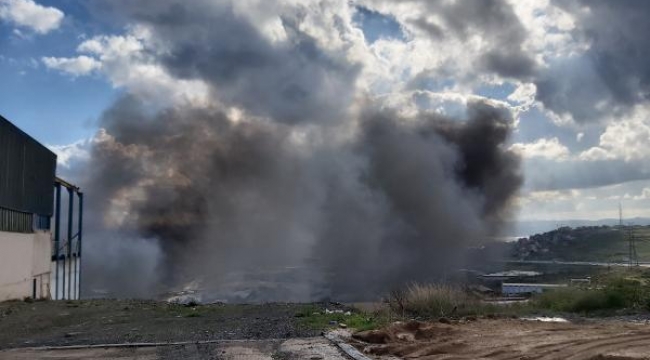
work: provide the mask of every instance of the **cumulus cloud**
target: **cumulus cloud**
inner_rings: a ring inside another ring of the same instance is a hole
[[[569,149],[561,143],[557,137],[548,139],[543,138],[531,143],[516,143],[510,146],[510,150],[515,151],[525,158],[532,158],[536,157],[559,161],[563,161],[568,159],[570,155]]]
[[[57,164],[69,169],[75,162],[82,162],[89,159],[89,152],[93,139],[81,139],[70,144],[60,145],[47,145],[48,148],[57,155]]]
[[[10,22],[17,26],[30,29],[35,32],[41,34],[45,34],[58,28],[61,24],[65,14],[60,10],[54,7],[48,6],[43,6],[31,0],[0,0],[0,19]]]
[[[602,134],[598,145],[587,150],[580,154],[580,158],[588,161],[607,160],[615,159],[627,162],[639,162],[642,164],[650,160],[650,107],[646,106],[637,106],[632,110],[630,115],[608,125]]]
[[[73,58],[55,58],[49,57],[43,58],[44,64],[49,67],[76,76],[98,72],[104,75],[115,87],[124,88],[150,102],[162,106],[171,103],[191,103],[197,105],[206,104],[209,90],[207,85],[202,80],[187,80],[179,79],[171,74],[164,67],[152,52],[156,44],[153,44],[145,27],[133,27],[125,35],[97,36],[83,41],[77,48],[77,52],[83,54]]]
[[[430,47],[444,47],[445,51],[434,55],[442,60],[447,57],[455,57],[454,62],[445,64],[450,68],[461,66],[472,73],[479,71],[493,72],[504,77],[520,78],[532,75],[536,66],[535,60],[523,51],[523,45],[526,40],[526,32],[510,4],[502,0],[492,0],[477,2],[453,2],[412,0],[399,2],[380,0],[367,0],[359,3],[376,11],[393,16],[413,35],[423,39],[427,39]],[[463,53],[465,57],[455,56],[455,50]],[[470,63],[462,64],[466,58]],[[428,48],[423,51],[430,52]]]
[[[51,69],[55,69],[74,76],[87,75],[101,68],[101,62],[93,58],[83,55],[78,57],[70,58],[42,57],[42,61],[45,66]]]
[[[642,189],[640,194],[633,197],[634,200],[650,200],[650,188],[646,188],[648,187]]]
[[[559,116],[579,123],[598,122],[607,122],[613,117],[622,116],[637,104],[646,103],[650,92],[650,70],[646,60],[650,55],[645,34],[650,31],[650,25],[645,20],[650,10],[650,3],[641,0],[625,1],[573,1],[558,0],[551,2],[570,16],[573,29],[571,34],[576,44],[572,54],[554,57],[549,64],[537,77],[538,98],[545,106]]]

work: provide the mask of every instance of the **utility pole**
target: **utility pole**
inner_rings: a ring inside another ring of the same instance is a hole
[[[639,265],[635,238],[631,226],[624,228],[623,222],[622,207],[621,203],[619,201],[619,231],[625,231],[627,237],[628,245],[628,266],[630,267]]]
[[[637,253],[636,248],[635,238],[631,227],[628,227],[627,232],[629,251],[629,266],[637,266],[639,265]]]
[[[623,227],[623,223],[622,210],[622,206],[620,201],[619,203],[619,228],[622,229]]]

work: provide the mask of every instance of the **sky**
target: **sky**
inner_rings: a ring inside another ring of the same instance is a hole
[[[250,27],[239,30],[260,32],[266,40],[258,46],[285,46],[290,31],[299,31],[327,51],[328,59],[314,57],[314,62],[330,61],[333,68],[351,69],[347,76],[354,77],[354,103],[369,98],[403,115],[422,112],[467,119],[469,103],[481,99],[512,113],[515,129],[504,147],[522,157],[523,186],[514,200],[514,211],[521,220],[597,219],[618,217],[618,203],[622,203],[626,216],[650,217],[650,65],[650,45],[645,34],[650,33],[650,3],[643,0],[604,1],[431,0],[275,1],[250,0],[232,1],[211,1],[231,7],[232,15],[246,20]],[[163,5],[149,8],[140,2],[61,0],[0,0],[0,114],[58,153],[61,173],[89,158],[88,149],[99,135],[106,109],[125,94],[139,97],[150,110],[179,105],[208,106],[218,99],[235,111],[258,109],[267,97],[273,99],[273,86],[249,86],[245,72],[235,79],[219,73],[230,70],[213,63],[214,72],[195,76],[203,64],[186,69],[169,62],[170,39],[189,44],[199,39],[162,36],[153,19],[165,17]],[[198,35],[225,39],[238,34],[216,34],[221,30],[217,24]],[[336,88],[342,80],[325,72],[320,86]],[[273,107],[274,115],[291,117],[291,108]],[[337,107],[337,96],[318,100],[331,107]],[[174,10],[173,0],[160,2]],[[243,91],[256,94],[242,99]]]

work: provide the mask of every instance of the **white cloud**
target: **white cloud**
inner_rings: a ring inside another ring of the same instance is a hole
[[[507,100],[519,104],[526,107],[531,107],[534,103],[537,90],[535,84],[529,83],[520,83],[510,95],[508,95]]]
[[[169,105],[171,103],[190,103],[197,106],[208,104],[208,98],[209,88],[203,81],[178,79],[169,74],[153,55],[156,51],[156,44],[150,39],[147,28],[140,26],[130,28],[127,34],[116,36],[97,36],[82,42],[77,48],[78,52],[84,54],[73,58],[43,58],[43,62],[49,67],[74,75],[86,75],[96,71],[104,75],[115,87],[124,88],[128,91],[155,104]]]
[[[64,13],[60,10],[56,8],[43,6],[36,3],[32,0],[0,0],[0,18],[21,27],[28,28],[39,34],[45,34],[59,27],[64,17]]]
[[[650,188],[644,188],[643,190],[642,188],[641,194],[633,197],[634,200],[646,200],[650,199]]]
[[[618,218],[618,212],[619,204],[622,204],[624,218],[641,217],[650,217],[648,206],[650,202],[650,180],[641,180],[632,182],[577,190],[572,189],[557,191],[535,191],[522,194],[517,201],[521,218],[526,219],[543,219],[550,220],[573,219],[587,219],[594,220],[606,218]]]
[[[553,58],[572,56],[582,53],[588,48],[588,43],[576,38],[571,34],[577,25],[574,17],[553,4],[550,0],[523,1],[517,0],[509,0],[509,1],[522,24],[527,30],[527,38],[524,44],[525,50],[535,54],[539,62],[546,64]]]
[[[599,145],[591,148],[580,154],[580,159],[589,161],[604,160],[610,160],[614,159],[628,162],[639,161],[646,161],[650,160],[650,106],[637,106],[634,110],[631,115],[618,121],[611,122],[600,137]]]
[[[86,75],[101,68],[102,63],[93,58],[84,55],[72,58],[64,58],[46,57],[42,58],[43,63],[49,68],[58,70],[75,76]]]
[[[509,149],[519,154],[525,158],[542,158],[559,161],[563,161],[570,158],[570,151],[565,145],[561,144],[558,138],[556,137],[550,139],[542,138],[532,143],[515,143]]]
[[[57,155],[57,163],[62,166],[66,168],[70,167],[72,163],[79,161],[84,161],[90,158],[89,151],[90,145],[94,140],[82,139],[70,144],[62,145],[48,145],[47,147]]]

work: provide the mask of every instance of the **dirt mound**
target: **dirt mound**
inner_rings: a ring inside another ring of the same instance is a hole
[[[644,325],[609,321],[584,324],[552,323],[511,319],[484,319],[476,321],[463,321],[447,323],[439,322],[398,322],[380,330],[361,332],[353,335],[353,344],[360,350],[378,359],[386,359],[395,356],[405,359],[497,359],[501,360],[510,359],[542,360],[559,359],[586,360],[627,360],[650,359],[650,326]]]
[[[361,332],[354,334],[352,338],[371,344],[386,344],[392,342],[402,342],[425,341],[432,339],[451,338],[456,331],[454,326],[441,323],[436,324],[417,321],[412,321],[408,322],[397,322],[386,328],[379,330],[373,330]]]

